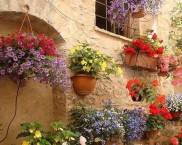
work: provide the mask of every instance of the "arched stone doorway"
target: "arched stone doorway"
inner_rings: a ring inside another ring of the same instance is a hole
[[[1,145],[17,145],[21,144],[20,141],[15,138],[20,130],[20,123],[26,122],[37,121],[44,125],[47,128],[51,122],[59,119],[60,120],[64,121],[66,117],[66,99],[61,90],[57,88],[52,89],[49,85],[41,84],[39,82],[32,80],[27,80],[25,86],[20,89],[20,93],[18,97],[18,106],[17,115],[15,119],[10,128],[8,137]],[[0,79],[0,111],[1,117],[0,122],[2,130],[0,133],[0,140],[4,137],[7,127],[12,117],[14,111],[14,107],[17,85],[13,82],[7,78],[2,78],[4,79]],[[14,32],[18,30],[21,24],[23,18],[25,13],[20,12],[8,11],[0,12],[0,21],[1,19],[0,28],[0,35],[6,35],[10,33]],[[56,29],[43,20],[35,16],[31,15],[30,14],[30,18],[34,32],[38,34],[43,33],[55,40],[57,47],[60,47],[64,42],[63,38]],[[22,29],[26,31],[26,26]]]

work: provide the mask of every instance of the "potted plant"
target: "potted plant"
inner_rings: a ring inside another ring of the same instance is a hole
[[[149,70],[150,71],[157,71],[158,60],[159,56],[160,56],[163,54],[164,48],[162,45],[162,40],[158,39],[158,38],[155,32],[154,34],[153,31],[149,31],[147,35],[145,36],[143,36],[133,40],[130,45],[125,45],[124,48],[124,52],[125,56],[124,59],[124,63],[125,65],[133,68]]]
[[[112,58],[106,55],[105,55],[98,51],[93,49],[86,43],[79,43],[79,44],[70,50],[69,56],[70,62],[70,66],[69,68],[74,72],[74,76],[72,76],[73,87],[74,89],[77,94],[82,96],[87,95],[93,91],[95,87],[96,81],[96,79],[101,78],[109,78],[109,75],[114,73],[116,74],[120,74],[121,72],[121,68],[117,65],[116,64]]]
[[[69,145],[73,144],[78,143],[78,141],[79,133],[75,133],[65,128],[62,124],[63,123],[57,122],[53,122],[51,125],[52,131],[45,131],[39,123],[33,122],[31,123],[22,123],[21,125],[22,131],[18,134],[17,138],[24,138],[22,145],[43,145],[41,144],[48,145],[61,145],[59,144],[65,145]]]
[[[180,118],[180,116],[182,112],[182,96],[180,95],[175,95],[173,96],[171,95],[167,97],[166,101],[166,105],[172,116],[173,120],[179,120]]]
[[[172,118],[171,114],[170,113],[166,107],[162,104],[152,103],[151,105],[150,103],[149,110],[149,114],[147,116],[147,124],[146,122],[147,127],[146,132],[146,136],[147,138],[151,138],[156,135],[157,135],[160,130],[160,129],[164,129],[165,128],[165,124],[166,120],[171,120]]]
[[[168,76],[169,74],[169,72],[174,71],[177,67],[179,65],[178,60],[176,56],[170,55],[172,56],[161,56],[159,60],[159,71],[160,69],[159,75],[162,76]]]
[[[129,93],[129,94],[131,97],[133,101],[140,101],[147,100],[145,101],[150,102],[154,100],[157,94],[157,90],[156,89],[158,85],[158,81],[156,80],[151,81],[153,82],[147,82],[137,79],[132,79],[127,82],[126,88],[128,89]]]
[[[41,82],[49,83],[51,85],[57,85],[61,86],[65,89],[69,85],[69,81],[68,77],[65,63],[63,59],[64,58],[59,57],[59,55],[57,52],[54,41],[51,39],[42,34],[40,35],[35,35],[28,33],[14,33],[7,36],[1,37],[0,38],[0,78],[7,76],[9,76],[12,80],[17,81],[21,81],[21,82],[27,79],[32,78],[40,81]]]

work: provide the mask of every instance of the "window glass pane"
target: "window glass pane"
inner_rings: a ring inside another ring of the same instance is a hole
[[[111,22],[107,20],[107,30],[111,32],[112,32],[111,26]]]
[[[101,16],[106,17],[106,7],[103,5],[99,3],[96,3],[96,15],[100,15]]]
[[[95,0],[98,2],[105,4],[106,2],[106,0]]]
[[[107,0],[107,5],[110,6],[111,5],[111,1],[113,0]]]
[[[98,26],[98,27],[106,30],[106,19],[96,16],[96,26]]]

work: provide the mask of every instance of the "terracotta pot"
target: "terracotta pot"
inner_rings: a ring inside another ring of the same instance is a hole
[[[96,83],[96,79],[93,77],[88,75],[82,74],[79,74],[75,75],[71,77],[72,81],[73,87],[76,93],[77,94],[81,96],[84,96],[89,94],[94,90]]]
[[[160,130],[154,130],[150,131],[145,131],[145,137],[148,139],[153,138],[158,135],[159,131]]]
[[[133,18],[141,18],[145,16],[145,12],[144,9],[141,9],[137,12],[133,12],[132,15]]]
[[[172,120],[176,121],[181,119],[180,118],[180,117],[182,113],[181,111],[177,112],[170,112],[172,116]]]
[[[124,64],[128,66],[133,68],[134,69],[142,69],[155,72],[159,69],[157,69],[158,63],[158,58],[156,58],[150,57],[145,54],[141,53],[140,52],[137,56],[137,54],[133,55],[126,54],[125,57]]]

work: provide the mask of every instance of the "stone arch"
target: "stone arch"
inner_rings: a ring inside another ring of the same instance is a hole
[[[20,131],[19,125],[23,122],[40,121],[45,127],[49,127],[50,122],[60,119],[64,122],[66,117],[66,98],[63,93],[59,88],[54,88],[52,89],[49,85],[41,84],[37,82],[32,80],[27,80],[25,87],[21,88],[18,103],[18,108],[17,115],[9,131],[8,137],[3,144],[10,145],[17,145],[21,144],[20,140],[16,140],[17,133]],[[2,127],[3,131],[0,134],[0,140],[4,136],[8,124],[12,116],[14,109],[14,102],[17,86],[17,85],[7,78],[2,78],[4,79],[0,79],[0,114],[2,115],[0,121],[0,125],[2,122]],[[5,10],[0,12],[0,35],[6,35],[19,29],[21,23],[24,16],[24,12],[11,11]],[[30,14],[30,20],[32,24],[33,29],[35,33],[44,33],[48,36],[54,39],[54,40],[59,48],[65,42],[63,38],[57,30],[51,25],[44,20],[34,15]],[[22,29],[26,30],[26,26]]]
[[[34,32],[39,34],[42,33],[46,34],[48,37],[53,38],[56,43],[56,44],[63,43],[64,41],[63,37],[60,34],[52,25],[50,25],[45,21],[44,20],[30,14],[29,15],[30,19],[33,29]],[[24,13],[23,12],[7,11],[3,11],[1,12],[0,13],[0,19],[2,23],[0,25],[5,25],[5,23],[8,28],[10,24],[11,27],[13,28],[9,30],[11,31],[15,31],[18,30],[22,22],[24,15]],[[26,28],[26,26],[24,26],[24,31]]]

